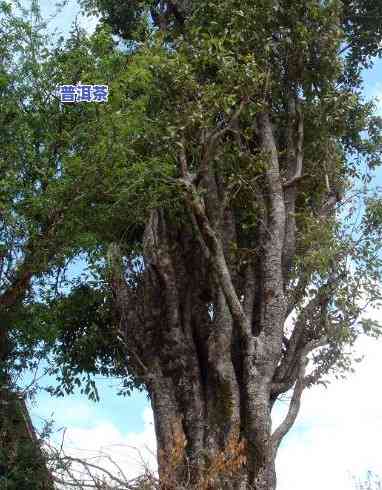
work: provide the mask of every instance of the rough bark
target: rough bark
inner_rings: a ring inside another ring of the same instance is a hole
[[[310,380],[305,374],[306,359],[311,351],[326,344],[325,325],[326,304],[336,285],[335,274],[301,310],[289,339],[285,337],[285,323],[292,310],[303,300],[308,279],[303,275],[291,286],[289,275],[296,248],[296,224],[294,216],[298,183],[302,173],[303,118],[298,101],[291,97],[289,103],[289,125],[287,129],[287,156],[282,175],[278,149],[270,114],[266,110],[258,114],[256,123],[259,148],[266,163],[262,185],[256,197],[259,211],[256,252],[241,266],[232,250],[232,244],[237,244],[235,213],[227,196],[228,191],[212,163],[219,143],[236,121],[246,104],[245,99],[226,127],[204,138],[203,156],[197,176],[189,173],[186,153],[183,148],[179,156],[179,184],[184,200],[185,216],[183,221],[174,220],[168,211],[157,209],[152,212],[146,227],[143,243],[144,272],[137,278],[135,287],[129,286],[124,272],[114,267],[111,281],[121,318],[121,328],[126,341],[130,361],[136,359],[133,369],[145,383],[151,398],[158,444],[159,472],[163,488],[182,488],[187,482],[197,488],[274,490],[276,486],[275,459],[281,441],[296,419],[302,392]],[[283,422],[272,432],[271,412],[277,397],[292,390],[289,410]]]

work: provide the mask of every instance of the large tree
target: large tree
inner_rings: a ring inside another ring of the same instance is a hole
[[[19,239],[9,241],[18,247],[6,263],[9,268],[0,301],[8,308],[5,298],[15,298],[19,304],[32,278],[39,275],[75,246],[89,246],[88,234],[97,239],[91,255],[104,275],[103,288],[77,287],[70,298],[58,303],[58,322],[62,323],[61,356],[68,390],[75,371],[94,371],[96,365],[81,356],[95,327],[110,341],[101,352],[93,348],[94,359],[101,354],[108,364],[114,355],[118,369],[126,369],[133,382],[148,389],[154,413],[158,447],[159,472],[163,488],[181,488],[186,482],[199,487],[271,490],[276,486],[275,459],[280,442],[296,420],[303,390],[350,366],[349,348],[360,333],[377,331],[371,322],[358,320],[365,304],[377,299],[380,267],[378,252],[381,217],[379,201],[370,197],[362,204],[364,188],[381,155],[380,120],[373,116],[373,105],[361,99],[361,71],[381,49],[381,19],[375,2],[298,1],[210,2],[99,1],[83,1],[88,11],[96,11],[127,44],[116,48],[107,27],[100,27],[91,39],[78,32],[39,64],[46,76],[46,100],[24,98],[27,121],[8,135],[6,166],[7,193],[4,232]],[[110,102],[100,107],[79,105],[63,107],[50,99],[52,83],[81,81],[110,83]],[[271,412],[281,395],[292,393],[284,422],[272,429]],[[357,202],[363,217],[354,230]],[[38,172],[42,164],[46,165],[48,181]],[[26,133],[24,146],[13,144]],[[108,287],[113,301],[102,299]],[[13,226],[16,211],[21,228]],[[12,173],[12,158],[19,164]]]
[[[113,115],[108,120],[114,131],[104,131],[92,149],[92,159],[105,159],[104,146],[111,145],[104,165],[125,160],[125,183],[118,189],[116,204],[124,215],[117,233],[113,213],[108,214],[111,226],[97,231],[105,250],[108,246],[108,280],[112,290],[129,373],[147,388],[154,412],[160,475],[164,488],[180,488],[187,479],[196,485],[204,481],[214,488],[250,488],[270,490],[276,487],[275,460],[280,443],[297,418],[303,390],[349,368],[349,348],[361,332],[376,332],[372,323],[359,319],[365,305],[378,298],[380,225],[380,210],[377,199],[362,200],[364,189],[381,157],[380,119],[373,116],[373,104],[363,101],[361,73],[381,51],[381,16],[376,2],[301,1],[211,2],[107,2],[83,1],[88,11],[101,13],[101,19],[125,39],[127,65],[114,81]],[[272,429],[271,412],[280,396],[291,393],[288,412],[279,426]],[[355,208],[359,206],[363,219],[354,227]]]

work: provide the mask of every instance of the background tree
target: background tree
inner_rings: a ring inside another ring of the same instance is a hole
[[[71,116],[61,107],[55,91],[58,83],[66,83],[65,79],[59,79],[48,61],[51,55],[44,25],[34,1],[31,10],[25,10],[16,15],[7,2],[0,2],[0,30],[2,41],[0,52],[0,248],[0,483],[8,489],[52,488],[52,484],[18,384],[18,377],[26,368],[34,368],[46,354],[40,341],[55,339],[54,329],[41,329],[38,301],[42,299],[42,288],[50,286],[52,296],[59,284],[62,273],[71,259],[89,239],[81,221],[90,213],[88,196],[80,189],[84,184],[84,171],[77,171],[75,162],[66,163],[65,158],[70,159],[79,143],[80,135],[74,141],[70,132],[76,118],[81,117],[81,107],[71,112]]]

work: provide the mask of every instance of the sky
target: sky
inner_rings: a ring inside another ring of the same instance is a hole
[[[356,357],[365,357],[356,367],[356,374],[350,374],[346,380],[333,380],[327,389],[318,387],[306,391],[303,396],[302,405],[296,424],[284,440],[277,459],[278,490],[320,490],[325,489],[354,490],[353,477],[362,477],[369,470],[382,475],[382,385],[380,377],[382,373],[382,341],[363,338],[356,343]],[[56,443],[63,443],[66,452],[74,456],[92,458],[93,462],[101,463],[111,470],[117,471],[108,458],[114,459],[129,478],[141,473],[145,463],[155,469],[155,439],[152,414],[146,394],[137,392],[127,398],[117,396],[118,380],[98,378],[98,386],[101,402],[95,403],[78,394],[61,398],[53,398],[43,391],[30,407],[32,418],[37,427],[41,427],[43,420],[53,418],[57,431],[54,436]],[[382,61],[378,61],[370,72],[365,73],[365,87],[364,92],[366,97],[381,97],[377,110],[382,114]],[[79,12],[77,0],[71,0],[58,16],[50,21],[49,28],[52,32],[56,28],[66,34]],[[97,19],[78,16],[79,23],[90,32],[94,29]],[[54,1],[46,0],[40,2],[44,17],[50,16],[53,11]],[[280,403],[275,415],[274,423],[280,420],[285,406]],[[382,321],[382,311],[373,310],[368,313]]]

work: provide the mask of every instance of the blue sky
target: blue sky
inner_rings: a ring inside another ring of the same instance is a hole
[[[343,381],[334,381],[328,390],[319,387],[309,391],[304,395],[302,407],[297,423],[283,443],[277,463],[278,468],[279,490],[320,490],[324,488],[340,490],[350,490],[354,488],[351,482],[350,475],[360,475],[369,469],[382,474],[381,448],[382,418],[382,393],[378,379],[382,369],[382,341],[372,341],[362,338],[357,345],[357,353],[366,357],[359,365],[356,374]],[[73,455],[87,456],[102,451],[112,455],[133,477],[141,468],[135,449],[141,450],[153,465],[154,460],[150,451],[146,451],[147,445],[151,451],[155,448],[152,416],[145,393],[136,393],[129,398],[117,397],[118,380],[98,378],[98,387],[101,399],[100,403],[94,403],[78,394],[61,398],[53,398],[42,392],[31,407],[31,414],[36,425],[41,426],[41,419],[53,417],[58,428],[67,427],[65,439],[66,450]],[[50,21],[49,30],[57,28],[65,34],[69,31],[71,24],[79,13],[77,0],[71,0],[58,16]],[[377,61],[372,71],[365,73],[365,87],[364,92],[366,97],[382,97],[382,61]],[[44,17],[52,15],[54,2],[47,0],[40,1]],[[79,17],[80,24],[91,31],[94,27],[97,19]],[[283,409],[282,403],[275,415],[275,421],[281,417]],[[371,311],[374,318],[381,318],[381,312]],[[378,109],[382,116],[382,100]],[[380,176],[377,183],[382,184]]]

